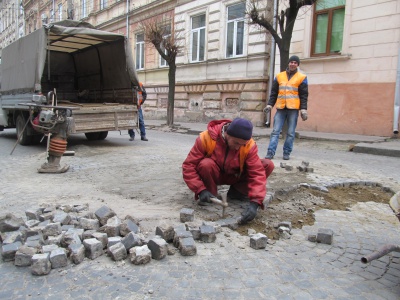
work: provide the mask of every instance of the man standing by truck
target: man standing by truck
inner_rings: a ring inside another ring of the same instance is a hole
[[[139,82],[140,89],[141,89],[138,93],[139,96],[137,108],[138,113],[138,117],[139,127],[141,138],[142,141],[149,141],[146,137],[145,127],[142,109],[141,110],[141,105],[144,103],[147,98],[147,93],[144,87],[142,82]],[[130,137],[129,141],[134,141],[135,135],[134,129],[130,129],[129,128],[128,133]]]

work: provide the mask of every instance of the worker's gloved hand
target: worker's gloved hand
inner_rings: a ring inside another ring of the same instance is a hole
[[[204,190],[200,192],[199,197],[199,205],[206,205],[206,203],[210,203],[211,202],[210,198],[213,197],[215,197],[212,193],[207,190]]]
[[[300,112],[302,120],[305,121],[308,119],[308,115],[307,110],[303,109],[302,108]]]
[[[265,113],[272,110],[272,106],[271,105],[267,105],[263,110]]]
[[[259,204],[254,202],[250,202],[248,206],[244,211],[242,214],[242,218],[241,219],[240,224],[245,224],[254,219],[257,213],[257,210],[259,206]]]

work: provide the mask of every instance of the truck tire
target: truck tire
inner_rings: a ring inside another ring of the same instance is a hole
[[[99,135],[98,140],[102,140],[106,139],[106,138],[108,135],[108,131],[101,131],[103,132],[99,132]]]
[[[32,136],[29,136],[27,133],[27,128],[24,129],[26,130],[23,130],[25,126],[26,121],[27,121],[22,114],[19,114],[17,117],[16,122],[16,126],[17,138],[20,145],[30,145],[32,141]],[[30,124],[26,125],[29,126],[29,125]]]
[[[88,132],[86,133],[85,134],[86,138],[90,141],[98,140],[99,138],[100,132]]]

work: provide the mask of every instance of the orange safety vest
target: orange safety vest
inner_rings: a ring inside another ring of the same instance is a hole
[[[277,74],[277,79],[279,86],[279,90],[277,98],[276,107],[279,109],[287,108],[290,109],[300,109],[300,100],[298,90],[298,88],[303,81],[306,77],[306,75],[299,72],[296,72],[288,81],[288,77],[286,71]]]
[[[200,133],[200,137],[203,147],[204,148],[206,152],[206,156],[209,157],[211,156],[215,148],[216,144],[216,140],[212,139],[208,131],[209,130],[207,130]],[[242,174],[244,166],[244,163],[246,159],[248,154],[253,146],[255,145],[255,141],[251,138],[245,145],[240,147],[239,152],[240,174]]]
[[[138,107],[140,107],[143,103],[143,97],[142,90],[140,90],[138,92]],[[139,82],[139,85],[141,89],[143,88],[143,83],[141,82]]]

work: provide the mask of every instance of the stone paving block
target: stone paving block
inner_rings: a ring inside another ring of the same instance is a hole
[[[216,231],[214,227],[210,225],[204,225],[200,226],[200,240],[207,243],[211,243],[215,241],[216,239]]]
[[[220,226],[223,227],[227,227],[231,229],[232,230],[236,230],[239,226],[240,217],[234,217],[230,218],[222,219],[216,221],[215,223]]]
[[[280,226],[286,227],[290,230],[292,229],[292,225],[290,221],[283,221],[278,223],[278,227],[282,227]]]
[[[308,237],[308,241],[313,242],[317,242],[317,235],[315,234],[309,234]]]
[[[23,267],[30,266],[32,262],[32,257],[37,253],[37,249],[29,247],[25,245],[22,245],[17,251],[15,255],[14,265],[16,266]]]
[[[157,226],[156,229],[155,234],[159,236],[165,240],[169,243],[172,242],[175,234],[173,226],[163,225],[159,225],[161,226]]]
[[[53,218],[53,222],[56,223],[58,222],[59,223],[62,225],[68,225],[71,220],[71,216],[63,211],[56,211]]]
[[[82,240],[88,239],[89,238],[93,238],[93,233],[98,232],[95,230],[85,230],[82,236]]]
[[[69,230],[66,232],[65,232],[62,238],[61,245],[65,248],[72,244],[81,244],[82,242],[77,232]]]
[[[96,230],[96,231],[100,228],[100,224],[99,220],[95,219],[81,218],[79,220],[80,227],[84,229],[85,230]]]
[[[180,240],[183,238],[192,237],[193,239],[193,236],[191,232],[186,230],[176,230],[175,233],[173,241],[173,245],[177,248],[179,248],[180,244]]]
[[[101,231],[107,233],[108,237],[120,236],[120,232],[121,220],[116,216],[115,216],[108,219],[106,224],[105,225],[101,227]]]
[[[292,171],[293,170],[293,166],[289,165],[286,164],[285,169],[287,171]]]
[[[36,234],[38,235],[28,237],[25,242],[26,245],[30,247],[39,247],[44,244],[44,240],[42,235],[40,234]]]
[[[68,262],[67,255],[65,249],[61,248],[58,248],[50,252],[50,260],[52,269],[60,268],[63,267],[67,266]]]
[[[141,240],[138,235],[137,235],[132,232],[131,232],[126,235],[126,236],[122,238],[121,242],[125,247],[128,250],[133,247],[137,246],[141,246],[142,245]]]
[[[136,234],[140,232],[139,226],[129,219],[124,219],[126,220],[123,220],[120,226],[120,234],[121,236],[125,236],[130,232],[132,232]]]
[[[255,233],[257,234],[253,234],[250,238],[250,247],[257,250],[266,248],[268,241],[268,237],[265,235],[261,233]]]
[[[19,229],[20,227],[24,225],[24,220],[21,218],[17,217],[14,215],[10,213],[6,213],[8,214],[4,214],[0,215],[0,232],[4,232],[15,231]]]
[[[126,257],[127,259],[127,250],[124,245],[120,242],[116,244],[115,244],[108,248],[107,252],[110,257],[115,261],[117,261],[124,260]]]
[[[187,222],[191,222],[194,221],[194,210],[189,208],[182,208],[180,212],[180,221],[183,223]]]
[[[323,228],[319,228],[318,230],[317,237],[317,242],[319,243],[331,245],[333,241],[333,236],[334,234],[332,230],[330,229]]]
[[[194,240],[199,240],[200,238],[200,229],[201,223],[199,222],[187,222],[185,223],[186,227],[186,230],[191,232]]]
[[[34,275],[39,275],[37,276],[45,275],[49,274],[51,270],[50,253],[44,253],[42,254],[37,254],[33,255],[32,259],[31,268],[31,273]]]
[[[42,248],[42,252],[45,253],[50,253],[50,252],[59,248],[59,246],[55,244],[52,244],[48,245],[43,245]]]
[[[84,229],[80,228],[71,228],[66,232],[68,233],[72,233],[73,235],[73,233],[77,234],[81,241],[83,238]]]
[[[136,265],[146,264],[150,262],[151,260],[152,255],[151,251],[146,244],[142,246],[139,246],[131,248],[129,251],[129,257],[131,262]]]
[[[165,240],[158,236],[155,236],[155,237],[149,240],[147,245],[150,250],[152,254],[152,258],[158,260],[160,260],[166,257],[167,253],[167,243]]]
[[[188,237],[184,238],[181,238],[180,241],[179,246],[179,250],[182,256],[191,256],[196,255],[197,251],[196,245],[194,240],[193,237]]]
[[[39,220],[39,215],[43,213],[43,210],[39,208],[35,209],[29,209],[25,211],[25,215],[28,221],[29,220]]]
[[[211,226],[214,228],[216,233],[218,233],[222,232],[222,228],[218,223],[210,221],[203,221],[202,225]],[[241,218],[240,216],[236,218],[238,218],[239,221]]]
[[[178,250],[175,246],[172,245],[174,244],[167,244],[167,254],[170,255],[175,255]]]
[[[40,215],[39,216],[39,221],[43,222],[46,221],[51,221],[53,219],[54,215],[54,213],[52,212],[48,212],[44,213]]]
[[[85,254],[88,258],[93,260],[94,259],[102,255],[103,255],[103,246],[101,242],[94,238],[90,239],[87,239],[83,241],[83,244],[85,248]]]
[[[47,225],[46,225],[42,232],[46,239],[49,236],[56,236],[62,233],[61,227],[61,223],[51,223]]]
[[[40,222],[39,220],[35,220],[31,219],[33,220],[29,220],[25,222],[25,226],[29,228],[31,228],[37,226]]]
[[[108,248],[120,242],[121,242],[122,238],[118,236],[119,237],[108,237],[108,239],[107,248]]]
[[[69,229],[73,229],[76,227],[73,225],[67,224],[69,225],[62,225],[61,227],[62,231],[68,231]]]
[[[110,208],[106,206],[103,206],[94,212],[101,225],[105,225],[107,222],[107,220],[115,216],[116,216],[115,212]]]
[[[62,245],[62,243],[64,237],[64,233],[59,234],[61,235],[55,236],[49,236],[46,241],[47,246],[48,245],[53,245],[51,244],[55,245],[60,246]]]
[[[70,244],[68,248],[70,253],[70,257],[73,263],[75,264],[79,264],[84,260],[85,256],[85,247],[81,244]]]
[[[2,243],[5,244],[11,244],[19,241],[20,242],[22,243],[23,241],[23,234],[19,229],[18,231],[6,232],[2,238]]]
[[[108,241],[108,237],[106,233],[98,232],[94,232],[93,234],[92,232],[92,237],[95,238],[101,242],[103,246],[103,249],[107,248]]]

